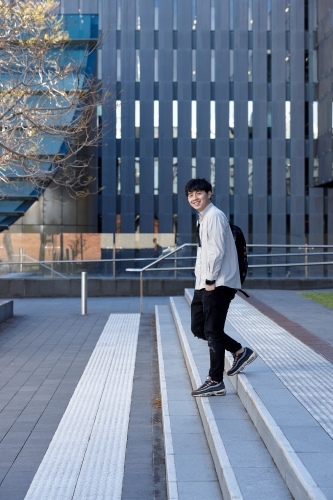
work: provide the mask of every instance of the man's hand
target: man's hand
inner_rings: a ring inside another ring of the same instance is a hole
[[[208,291],[212,291],[214,290],[216,286],[215,284],[211,285],[207,285],[206,283],[205,290]]]

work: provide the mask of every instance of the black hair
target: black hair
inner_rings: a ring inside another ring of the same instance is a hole
[[[188,181],[185,186],[185,194],[187,197],[190,192],[199,191],[203,191],[207,192],[212,191],[212,186],[205,178],[199,179],[201,178],[196,178]]]

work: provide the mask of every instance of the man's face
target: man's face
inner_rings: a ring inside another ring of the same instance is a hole
[[[191,206],[198,211],[201,212],[207,207],[210,202],[211,195],[212,195],[211,191],[208,192],[204,191],[194,191],[188,193],[188,200]]]

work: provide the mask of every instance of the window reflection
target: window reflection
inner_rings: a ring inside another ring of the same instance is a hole
[[[118,100],[116,102],[116,138],[119,139],[121,138],[121,102],[122,101]]]
[[[234,138],[234,101],[229,101],[229,138]]]
[[[234,195],[234,159],[235,158],[231,157],[229,159],[229,193],[230,195]]]
[[[285,125],[286,135],[286,139],[290,139],[291,131],[291,110],[290,101],[286,101],[285,104]]]
[[[194,139],[197,137],[197,103],[196,101],[192,101],[191,104],[191,138]]]
[[[135,157],[135,194],[140,194],[140,159],[139,157]]]

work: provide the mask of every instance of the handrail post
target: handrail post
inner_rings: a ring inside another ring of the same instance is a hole
[[[113,267],[112,276],[114,280],[116,276],[116,265],[115,261],[116,253],[116,245],[114,242],[113,247],[113,260],[112,265]]]
[[[86,315],[87,313],[87,272],[81,272],[81,315]]]
[[[19,262],[20,260],[19,272],[22,273],[23,271],[23,249],[21,248],[19,248]]]
[[[143,273],[141,270],[140,275],[140,314],[144,313],[143,312]]]
[[[305,268],[305,279],[308,279],[308,265],[307,267],[308,259],[308,246],[309,245],[305,244],[305,265],[306,263]]]

